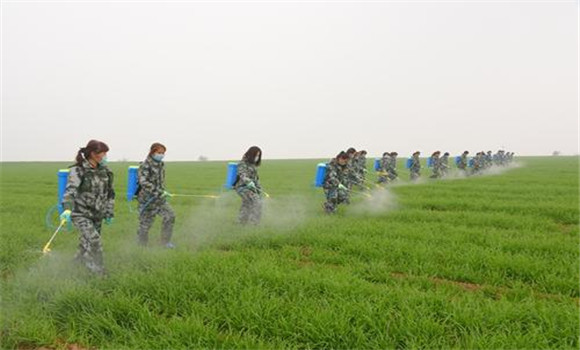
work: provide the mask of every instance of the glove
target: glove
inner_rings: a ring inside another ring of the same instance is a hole
[[[338,188],[342,190],[348,191],[348,188],[342,184],[340,184],[339,183]]]
[[[111,225],[113,223],[114,219],[113,217],[107,217],[106,219],[105,217],[105,221],[104,219],[106,225]]]
[[[172,197],[174,196],[170,193],[166,191],[164,191],[162,195],[162,198],[171,197]]]
[[[65,210],[64,210],[60,216],[60,220],[63,221],[70,222],[71,220],[71,210],[67,210],[69,209]]]

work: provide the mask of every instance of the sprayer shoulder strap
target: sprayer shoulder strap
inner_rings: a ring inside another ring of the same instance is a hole
[[[80,179],[80,181],[79,188],[83,188],[83,184],[85,183],[87,172],[82,165],[78,165],[77,167],[76,165],[78,175]],[[107,169],[105,169],[107,177],[107,187],[110,192],[113,188],[113,183],[114,175],[111,170]]]
[[[80,180],[78,188],[81,189],[83,186],[85,178],[85,171],[83,165],[81,164],[82,165],[78,165],[72,166],[73,169],[76,168],[76,171]]]

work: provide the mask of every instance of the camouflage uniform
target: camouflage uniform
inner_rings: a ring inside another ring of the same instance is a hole
[[[500,162],[499,153],[495,153],[497,154],[494,154],[492,160],[493,158],[493,163],[495,166],[499,166],[500,164]]]
[[[496,165],[503,166],[505,163],[505,155],[504,151],[500,150],[499,150],[496,155],[497,156]]]
[[[361,154],[358,158],[357,161],[357,176],[359,181],[359,185],[364,185],[364,184],[366,180],[367,167],[366,156]]]
[[[101,238],[101,226],[103,218],[113,218],[115,192],[113,188],[113,173],[105,166],[92,167],[88,161],[84,160],[81,164],[71,168],[63,198],[62,206],[66,210],[71,210],[71,217],[73,224],[80,230],[79,247],[75,259],[84,264],[92,273],[105,274]]]
[[[397,160],[397,156],[395,155],[391,155],[390,158],[388,165],[387,172],[388,172],[388,176],[391,181],[396,179],[398,178],[398,174],[396,168]]]
[[[490,168],[493,164],[492,154],[490,150],[487,154],[484,154],[484,160],[485,168]]]
[[[412,163],[410,169],[410,178],[411,180],[415,180],[419,178],[420,176],[420,172],[421,166],[419,156],[413,156],[412,159]]]
[[[441,177],[440,168],[440,160],[438,155],[432,155],[431,157],[432,161],[431,166],[432,164],[432,169],[433,173],[431,176],[431,178],[439,178]]]
[[[262,189],[260,184],[256,166],[244,160],[238,163],[238,173],[234,188],[242,200],[242,205],[239,214],[239,222],[242,224],[252,223],[250,224],[259,224],[262,212]],[[255,189],[248,187],[249,182],[254,182]]]
[[[467,156],[466,154],[462,154],[459,162],[457,165],[458,168],[464,171],[466,170],[468,163]]]
[[[138,176],[139,190],[138,194],[139,210],[140,215],[139,220],[139,226],[137,234],[137,240],[140,245],[147,245],[149,231],[152,226],[157,215],[162,216],[162,221],[161,244],[165,245],[169,243],[171,239],[175,220],[175,215],[173,210],[163,195],[165,191],[165,173],[164,162],[155,161],[150,155],[146,160],[139,165]]]
[[[391,158],[389,155],[385,155],[380,159],[378,172],[379,174],[378,179],[378,183],[382,184],[387,183],[389,179],[388,175],[388,170],[390,166]]]
[[[344,184],[350,189],[354,185],[362,185],[362,180],[360,176],[360,156],[355,154],[347,163],[347,184]]]
[[[332,159],[327,165],[326,173],[323,185],[327,201],[324,204],[324,208],[327,213],[335,213],[338,205],[342,203],[349,203],[349,191],[338,187],[341,183],[346,188],[349,180],[349,172],[348,165],[341,166],[336,159]]]
[[[473,174],[477,173],[481,171],[483,166],[483,157],[480,152],[473,158],[473,163],[472,172]]]
[[[445,176],[448,174],[449,164],[449,157],[448,155],[444,155],[439,159],[440,174],[443,178]]]

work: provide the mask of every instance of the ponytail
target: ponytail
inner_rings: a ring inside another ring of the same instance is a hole
[[[77,155],[75,159],[76,163],[74,164],[77,166],[81,165],[84,159],[86,159],[86,147],[81,147],[77,153]]]

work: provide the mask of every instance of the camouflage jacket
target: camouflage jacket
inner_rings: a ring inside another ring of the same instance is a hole
[[[412,163],[410,169],[413,172],[419,172],[421,168],[420,160],[418,156],[413,156],[412,159]]]
[[[245,187],[251,182],[253,182],[255,186],[258,190],[261,190],[261,186],[259,180],[259,178],[256,166],[244,160],[243,160],[238,163],[237,176],[236,180],[233,187],[237,190],[243,189]]]
[[[382,172],[386,172],[388,171],[390,167],[391,157],[389,156],[385,156],[380,159],[380,163],[379,171]]]
[[[348,187],[350,179],[350,171],[348,165],[342,166],[334,159],[327,163],[327,167],[324,181],[323,188],[328,190],[331,189],[335,189],[341,184],[346,187]]]
[[[114,216],[114,207],[115,193],[113,187],[113,174],[108,167],[100,165],[94,169],[86,159],[81,164],[71,167],[62,202],[63,208],[72,211],[71,217],[84,217],[95,220],[100,220]]]
[[[473,159],[473,169],[480,169],[483,165],[483,157],[480,155],[476,155]]]
[[[434,170],[438,170],[440,167],[440,157],[438,156],[432,156],[432,167]]]
[[[465,169],[467,167],[468,163],[467,156],[462,154],[459,163],[457,165],[458,168],[461,169]]]
[[[492,165],[493,163],[493,156],[490,154],[485,154],[484,157],[484,162],[486,167],[488,167]]]
[[[364,156],[359,156],[357,160],[357,171],[358,173],[363,174],[367,172],[367,166],[366,157]]]
[[[440,169],[448,169],[449,165],[449,163],[448,156],[444,156],[446,155],[442,156],[441,157],[439,160],[439,165]]]
[[[166,187],[165,186],[165,173],[164,162],[158,162],[153,160],[151,156],[148,156],[145,161],[140,164],[138,172],[138,181],[139,187],[138,198],[139,202],[145,202],[150,200],[153,198],[161,199]]]
[[[392,172],[396,172],[397,158],[396,156],[390,156],[389,167],[388,166],[387,171]]]

